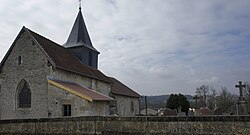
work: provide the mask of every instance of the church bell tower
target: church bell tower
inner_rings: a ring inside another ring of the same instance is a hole
[[[69,50],[70,50],[72,54],[76,56],[83,64],[96,68],[98,68],[98,55],[100,54],[93,46],[85,24],[81,10],[81,6],[80,5],[78,14],[71,31],[66,43],[63,46]]]

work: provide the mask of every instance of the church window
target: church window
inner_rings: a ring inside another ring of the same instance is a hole
[[[18,56],[18,65],[21,65],[22,63],[22,57],[20,56]]]
[[[134,102],[132,100],[131,105],[131,112],[134,112]]]
[[[93,53],[89,52],[88,57],[89,58],[88,63],[89,66],[92,66],[92,54]]]
[[[31,92],[26,81],[24,80],[23,80],[19,83],[18,88],[18,107],[21,108],[27,108],[31,107]]]
[[[71,116],[71,105],[70,104],[67,104],[63,105],[63,116]]]

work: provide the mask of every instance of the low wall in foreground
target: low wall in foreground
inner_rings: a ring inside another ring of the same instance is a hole
[[[44,134],[49,135],[59,134],[61,135],[66,134],[79,135],[77,134],[86,135],[98,134],[107,135],[155,135],[178,134],[183,134],[187,135],[198,134],[211,134],[230,135],[241,134],[246,135],[250,135],[250,116],[219,116],[197,117],[104,117],[95,116],[91,117],[81,117],[59,118],[28,119],[14,120],[0,120],[0,134],[16,134],[14,135],[23,134],[21,135],[28,134],[30,135],[35,134]]]

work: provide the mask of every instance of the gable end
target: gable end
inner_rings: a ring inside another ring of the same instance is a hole
[[[3,67],[7,59],[11,53],[13,49],[16,44],[16,43],[23,33],[26,32],[32,40],[33,42],[34,40],[34,44],[38,45],[41,50],[43,50],[43,54],[44,52],[49,62],[51,63],[54,68],[55,66],[55,65],[51,58],[49,57],[40,45],[36,40],[31,34],[27,28],[26,29],[24,25],[21,30],[18,34],[14,41],[5,55],[0,64],[0,72],[2,71],[2,67]]]

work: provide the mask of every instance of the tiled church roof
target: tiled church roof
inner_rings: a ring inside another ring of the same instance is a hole
[[[111,90],[113,94],[118,95],[133,97],[139,98],[140,96],[140,95],[125,85],[116,79],[112,77],[110,77],[108,78],[112,81],[112,85]]]
[[[25,28],[27,31],[31,33],[31,34],[40,45],[48,56],[49,56],[54,63],[56,68],[58,68],[69,71],[77,73],[83,75],[101,80],[108,82],[110,82],[110,80],[100,71],[96,69],[89,66],[87,66],[81,63],[81,61],[79,60],[74,56],[65,48],[50,40],[30,30],[26,28]]]

